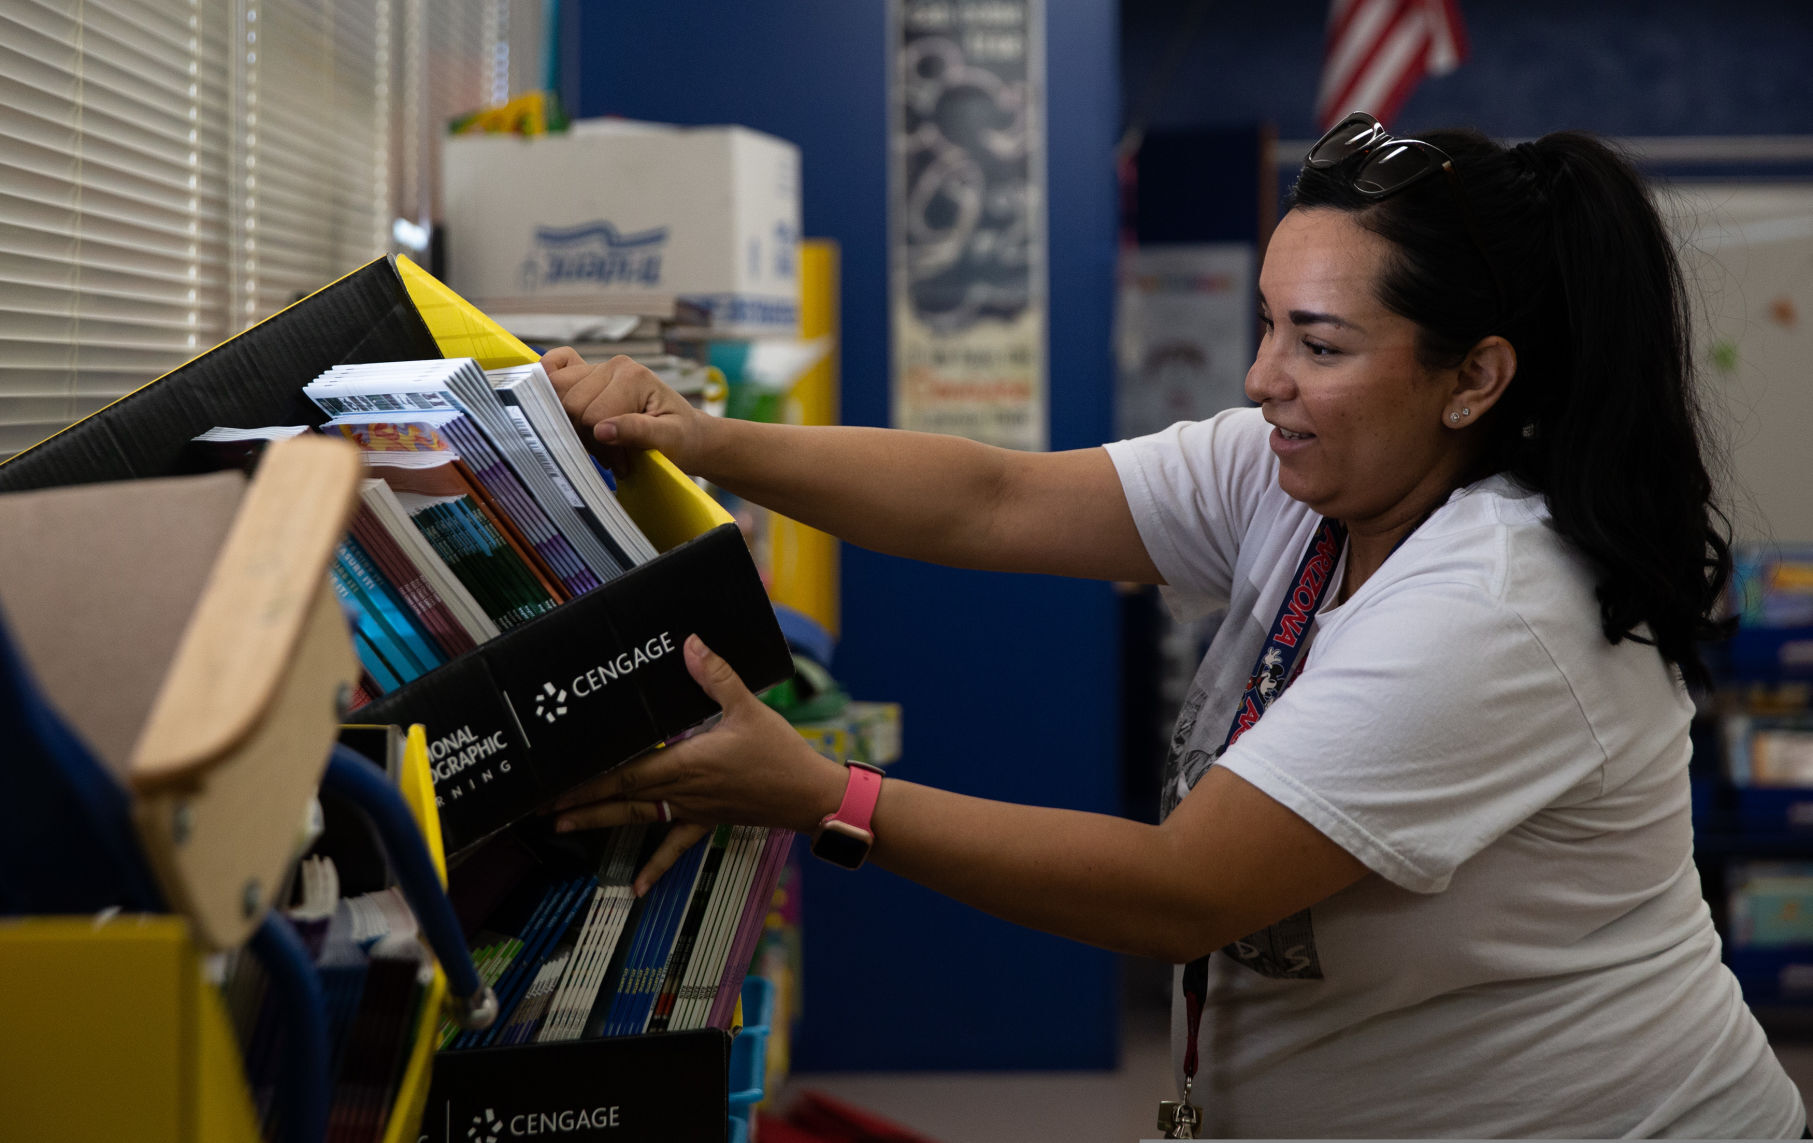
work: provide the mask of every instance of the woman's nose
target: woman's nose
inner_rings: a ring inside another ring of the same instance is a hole
[[[1244,387],[1245,393],[1249,400],[1261,404],[1271,401],[1287,400],[1294,394],[1294,386],[1288,373],[1273,351],[1274,338],[1268,337],[1261,340],[1255,360],[1247,372]]]

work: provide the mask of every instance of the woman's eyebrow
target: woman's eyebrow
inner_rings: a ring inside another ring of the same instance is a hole
[[[1349,320],[1332,314],[1303,310],[1290,310],[1289,316],[1292,323],[1299,326],[1316,325],[1329,325],[1363,334],[1363,328]]]

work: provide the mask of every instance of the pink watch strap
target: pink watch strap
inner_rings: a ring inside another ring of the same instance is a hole
[[[882,784],[882,774],[863,765],[847,765],[847,783],[842,800],[837,810],[826,818],[825,822],[836,820],[866,831],[871,831],[871,820]]]

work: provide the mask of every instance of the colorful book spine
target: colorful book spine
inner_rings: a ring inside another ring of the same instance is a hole
[[[409,673],[400,648],[384,633],[350,575],[337,559],[329,568],[331,585],[337,596],[352,614],[355,649],[366,671],[385,694],[396,689],[416,675]]]
[[[499,1037],[498,1043],[507,1045],[521,1043],[529,1039],[545,1017],[556,987],[571,956],[570,950],[551,957],[543,963],[530,984],[515,1012]]]
[[[368,505],[361,503],[352,522],[352,533],[396,591],[446,658],[451,658],[474,648],[476,643],[456,619],[444,601]]]
[[[702,847],[694,846],[660,879],[651,895],[658,898],[646,915],[643,923],[648,929],[649,938],[643,945],[638,963],[627,968],[625,983],[621,985],[612,1011],[614,1035],[636,1035],[645,1030],[659,984],[672,951],[684,910],[703,863]]]
[[[706,1027],[729,1029],[743,980],[762,934],[780,876],[796,835],[785,829],[771,829],[767,841],[767,847],[743,909],[714,1002],[707,1017]]]
[[[646,827],[636,826],[615,829],[598,873],[602,884],[598,892],[593,916],[581,941],[580,952],[556,1002],[556,1011],[537,1038],[545,1043],[579,1039],[595,1006],[637,902],[631,886]]]
[[[491,573],[514,603],[512,622],[518,624],[556,606],[559,600],[547,590],[516,548],[509,541],[493,515],[477,500],[467,497],[448,505],[450,510]]]
[[[478,481],[518,528],[555,577],[563,583],[570,594],[579,594],[599,585],[599,580],[590,572],[565,538],[558,532],[503,458],[495,452],[477,429],[461,417],[448,423],[448,434]]]
[[[522,567],[518,559],[465,496],[416,511],[411,517],[425,539],[473,595],[500,629],[509,629],[556,605]]]
[[[730,838],[699,939],[676,997],[674,1009],[667,1026],[671,1030],[689,1030],[703,1026],[704,1016],[715,994],[736,923],[763,851],[767,831],[757,827],[739,826],[731,828]]]
[[[731,831],[730,826],[719,826],[714,830],[702,861],[697,881],[686,903],[684,914],[660,982],[655,988],[646,1027],[650,1032],[667,1031],[679,987],[693,954],[725,857]]]
[[[497,1043],[551,951],[571,926],[574,916],[581,904],[589,899],[596,882],[589,876],[560,881],[549,889],[539,921],[523,933],[524,950],[511,972],[502,979],[496,991],[499,1003],[499,1017],[492,1027],[483,1031],[470,1046],[490,1046]]]
[[[365,595],[379,609],[379,617],[401,644],[419,669],[417,675],[425,673],[445,663],[445,655],[424,633],[411,611],[356,538],[350,536],[341,543],[340,554]]]
[[[531,423],[520,394],[514,388],[505,387],[494,390],[527,449],[541,465],[581,521],[612,557],[626,570],[640,562],[630,555],[621,541],[585,501]]]
[[[488,617],[502,629],[499,616],[507,614],[513,609],[474,546],[471,537],[456,524],[451,503],[440,503],[412,512],[411,522],[460,582],[465,585]]]
[[[637,951],[648,938],[642,922],[649,911],[651,894],[632,900],[625,919],[623,935],[608,962],[592,1005],[582,1023],[581,1038],[591,1038],[609,1035],[611,1019],[626,978],[628,966],[639,955]]]
[[[585,975],[595,956],[603,928],[603,919],[609,914],[613,902],[607,887],[601,886],[595,889],[577,940],[550,999],[546,1016],[535,1031],[534,1039],[540,1042],[551,1042],[567,1038],[561,1032],[569,1016],[580,981]]]
[[[513,986],[528,960],[533,954],[532,943],[541,923],[553,907],[556,891],[556,886],[548,886],[513,941],[517,947],[491,985],[499,1003],[499,1013],[491,1027],[508,1018],[509,1011],[504,1004],[504,996]],[[468,1030],[457,1034],[451,1046],[457,1049],[479,1046],[485,1030]]]

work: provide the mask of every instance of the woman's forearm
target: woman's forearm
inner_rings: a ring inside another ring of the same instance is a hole
[[[875,840],[870,858],[885,868],[1004,919],[1106,948],[1177,961],[1188,960],[1313,905],[1365,875],[1366,867],[1302,818],[1249,783],[1220,766],[1212,768],[1159,827],[1092,813],[987,801],[884,777],[870,821]],[[560,798],[558,829],[593,828],[677,817],[682,822],[769,825],[811,834],[846,798],[850,776],[845,768],[819,754],[777,713],[754,696],[722,658],[711,653],[695,634],[684,645],[688,672],[725,713],[716,728],[608,771]],[[641,876],[652,881],[700,834],[693,831],[657,853]]]
[[[1183,875],[1188,866],[1162,828],[1099,814],[987,801],[888,778],[875,812],[873,863],[1002,919],[1112,950],[1174,962],[1191,959],[1243,934],[1221,931],[1201,881],[1214,871],[1198,870],[1194,880]]]
[[[927,561],[966,567],[997,567],[987,537],[990,515],[1001,491],[1007,451],[960,438],[874,428],[777,425],[726,419],[713,423],[708,445],[694,466],[699,474],[741,497],[865,548]]]
[[[565,346],[544,355],[543,366],[577,429],[607,463],[619,463],[622,450],[658,448],[688,473],[706,477],[733,493],[850,542],[881,552],[955,566],[1161,583],[1137,530],[1115,468],[1101,447],[1052,453],[1008,450],[956,437],[863,427],[779,425],[711,417],[695,408],[645,367],[624,356],[594,366]]]
[[[792,426],[723,420],[712,422],[689,468],[738,495],[859,546],[882,552],[957,567],[1151,583],[1163,582],[1140,538],[1111,459],[1102,447],[1049,453],[1012,451],[952,436],[863,427]]]

